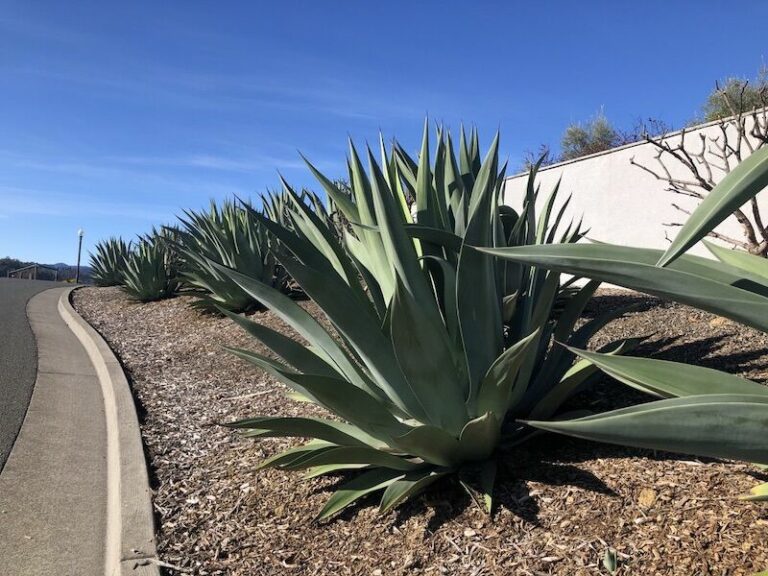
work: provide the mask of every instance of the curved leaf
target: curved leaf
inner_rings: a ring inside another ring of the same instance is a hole
[[[717,262],[684,255],[666,268],[657,267],[650,260],[660,251],[609,245],[561,244],[492,249],[478,248],[479,250],[499,257],[576,275],[600,280],[673,300],[730,318],[764,331],[768,331],[768,298],[758,292],[762,287],[756,283],[744,280],[743,276]]]
[[[383,489],[406,475],[401,471],[382,469],[375,469],[363,473],[343,485],[332,495],[318,515],[317,520],[323,520],[328,518],[350,505],[360,498],[372,492]]]
[[[739,164],[711,191],[705,197],[680,230],[670,246],[658,262],[658,266],[665,266],[674,260],[706,235],[736,210],[756,195],[768,185],[768,146],[754,152]]]
[[[678,397],[709,394],[745,394],[768,395],[768,386],[720,371],[704,367],[648,358],[642,358],[602,354],[568,347],[571,352],[591,362],[608,374],[627,385],[660,397]]]
[[[662,400],[578,419],[552,422],[536,421],[526,422],[529,426],[595,441],[709,457],[734,459],[763,464],[768,463],[768,397],[757,395],[730,395],[711,394]]]

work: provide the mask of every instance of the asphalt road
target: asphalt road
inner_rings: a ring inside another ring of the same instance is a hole
[[[37,371],[37,347],[26,313],[26,305],[30,298],[41,291],[56,287],[62,287],[61,283],[45,281],[0,278],[0,471],[2,471],[21,426],[27,410],[35,383]]]

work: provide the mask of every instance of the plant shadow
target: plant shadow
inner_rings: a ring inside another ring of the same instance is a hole
[[[621,497],[600,478],[579,465],[599,459],[645,458],[656,461],[691,461],[692,456],[599,443],[548,433],[539,435],[514,448],[501,448],[498,455],[498,468],[494,493],[494,515],[504,509],[532,526],[539,526],[540,502],[530,488],[531,483],[560,487],[569,487],[601,494],[613,498]],[[663,336],[649,338],[632,351],[631,355],[685,363],[738,373],[748,362],[755,369],[755,361],[768,368],[768,348],[748,350],[722,351],[732,333],[727,332],[687,341],[683,336]],[[427,491],[398,507],[392,514],[393,525],[401,525],[415,517],[427,516],[426,530],[431,533],[465,513],[467,509],[479,505],[467,493],[455,477],[448,477],[431,486]],[[657,399],[625,385],[602,373],[587,387],[566,403],[562,410],[587,409],[593,412],[601,412],[652,401]],[[351,521],[365,507],[378,505],[379,493],[362,498],[359,503],[344,510],[329,521]],[[625,303],[636,301],[642,306],[651,307],[665,304],[660,301],[648,303],[646,296],[623,296],[610,298]],[[338,482],[318,489],[324,491],[335,491],[355,474],[338,475]],[[757,480],[768,481],[768,473],[756,471],[748,473]],[[712,458],[695,458],[699,463],[720,462]]]

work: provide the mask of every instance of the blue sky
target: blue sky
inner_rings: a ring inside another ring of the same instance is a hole
[[[731,75],[753,76],[765,58],[766,3],[701,1],[583,2],[334,1],[128,2],[0,2],[0,255],[51,263],[76,260],[76,229],[84,227],[86,251],[100,238],[118,234],[128,238],[170,220],[183,208],[196,208],[228,196],[254,197],[277,184],[277,170],[297,187],[314,183],[298,157],[299,149],[330,176],[343,175],[347,137],[361,144],[376,140],[379,130],[415,149],[425,115],[456,130],[461,122],[478,127],[485,143],[501,128],[503,152],[516,167],[526,150],[535,150],[540,143],[556,143],[567,123],[589,119],[601,108],[616,125],[629,127],[639,117],[658,117],[678,127],[692,118],[716,79]]]

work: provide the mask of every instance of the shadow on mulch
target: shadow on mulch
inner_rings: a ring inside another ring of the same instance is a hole
[[[712,336],[695,339],[681,335],[672,336],[666,335],[660,339],[653,340],[654,333],[647,334],[649,340],[637,347],[632,356],[651,356],[658,359],[695,364],[705,367],[731,372],[740,372],[749,362],[751,369],[768,369],[768,347],[752,348],[743,352],[743,343],[738,340],[744,337],[744,327],[738,329],[728,330]],[[591,319],[604,312],[628,306],[635,306],[631,314],[663,309],[681,308],[681,305],[660,299],[634,293],[610,293],[596,295],[589,303],[583,314],[584,319]],[[673,346],[677,340],[683,340]]]
[[[529,483],[533,482],[558,487],[570,487],[615,498],[623,498],[602,480],[587,470],[580,468],[576,464],[602,459],[643,458],[655,461],[691,461],[691,456],[596,443],[550,434],[542,434],[514,450],[505,449],[498,456],[498,469],[494,494],[494,516],[504,508],[533,527],[541,526],[539,520],[540,506],[531,491]],[[453,475],[437,483],[427,492],[396,509],[394,525],[402,525],[412,517],[429,516],[426,529],[432,533],[463,514],[467,508],[477,505]],[[329,524],[352,521],[365,508],[378,506],[379,494],[364,498],[327,521]],[[315,489],[313,493],[325,493],[329,495],[356,475],[350,473],[338,475],[333,483]],[[751,470],[748,474],[758,481],[768,481],[768,474]],[[700,463],[718,463],[718,459],[696,458]]]
[[[576,465],[600,459],[644,458],[655,461],[691,461],[692,456],[592,442],[551,434],[543,434],[514,449],[502,449],[499,455],[494,500],[494,515],[503,508],[533,526],[540,526],[539,517],[540,507],[528,488],[530,482],[560,487],[571,487],[612,497],[622,498],[598,477]],[[768,349],[741,351],[718,355],[733,332],[691,340],[678,336],[668,336],[648,340],[635,349],[632,355],[671,361],[692,363],[709,368],[738,372],[743,365],[765,358],[757,367],[768,367]],[[454,476],[437,483],[425,494],[396,509],[396,524],[400,525],[411,518],[424,515],[427,510],[432,510],[426,529],[433,532],[460,516],[469,507],[476,505]],[[639,404],[657,399],[602,375],[565,405],[564,410],[583,408],[601,412]],[[353,520],[363,508],[378,505],[378,495],[365,498],[335,516],[329,522]],[[316,491],[330,494],[356,474],[339,474],[336,483],[319,487]],[[749,475],[759,481],[768,482],[768,473],[750,470]],[[613,296],[601,298],[625,302],[644,299],[628,296]],[[700,463],[714,463],[722,460],[707,458],[695,458]],[[649,305],[645,309],[664,304],[658,301]]]
[[[585,319],[591,319],[604,312],[629,306],[633,306],[633,312],[644,312],[657,308],[668,307],[670,303],[657,298],[637,293],[615,293],[601,294],[597,293],[588,303],[582,315]]]

